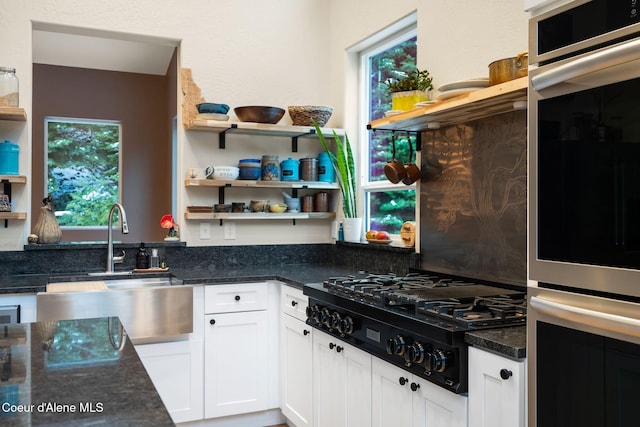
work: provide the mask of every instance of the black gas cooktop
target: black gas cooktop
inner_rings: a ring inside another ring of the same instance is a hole
[[[526,289],[429,272],[421,271],[400,276],[393,274],[373,274],[361,272],[346,276],[329,278],[322,283],[306,285],[303,292],[310,297],[307,313],[307,323],[450,390],[460,394],[467,391],[467,346],[463,338],[466,331],[524,324],[526,320]]]

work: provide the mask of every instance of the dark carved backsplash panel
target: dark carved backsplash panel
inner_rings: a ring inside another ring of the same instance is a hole
[[[420,228],[421,268],[479,279],[526,286],[526,247],[527,155],[526,111],[516,111],[490,118],[423,133],[422,146],[422,179],[420,185]]]

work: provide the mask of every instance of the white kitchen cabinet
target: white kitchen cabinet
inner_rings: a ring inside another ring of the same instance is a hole
[[[373,404],[372,427],[384,427],[392,425],[419,427],[433,427],[437,426],[456,427],[467,427],[467,396],[458,395],[411,374],[395,366],[374,357],[372,365],[372,394]]]
[[[270,370],[270,350],[273,343],[269,343],[267,282],[253,284],[221,285],[205,286],[204,347],[204,409],[205,419],[266,410],[269,406],[269,389],[270,375],[275,375]]]
[[[474,347],[469,347],[469,427],[525,427],[525,412],[526,362],[522,360],[514,360]]]
[[[304,295],[302,290],[290,286],[282,285],[280,291],[280,307],[281,313],[280,324],[280,407],[283,413],[291,423],[297,427],[309,427],[313,426],[312,395],[312,342],[313,328],[306,324],[306,308],[308,304],[308,297]]]
[[[313,407],[315,427],[348,427],[371,426],[371,368],[372,358],[369,354],[318,330],[313,331],[313,395],[314,403]]]
[[[267,371],[262,363],[265,349],[267,348],[267,311],[252,311],[250,312],[226,313],[205,315],[205,325],[209,327],[205,332],[205,419],[263,410],[267,410]]]
[[[281,348],[280,371],[280,408],[287,419],[297,427],[309,427],[313,425],[312,418],[313,414],[312,405],[312,328],[301,321],[286,314],[281,314],[281,327],[280,344]]]
[[[145,368],[171,416],[173,421],[177,423],[203,419],[204,411],[203,407],[204,401],[203,394],[204,380],[203,362],[204,354],[204,344],[201,325],[203,313],[203,286],[193,286],[193,304],[194,328],[193,333],[183,336],[181,340],[167,342],[147,344],[136,344],[135,348]]]
[[[145,368],[171,416],[173,421],[177,423],[202,419],[203,415],[203,341],[200,339],[141,345],[136,345],[136,350]]]
[[[0,296],[0,306],[11,306],[16,305],[20,306],[20,322],[25,323],[36,322],[37,312],[36,308],[37,298],[35,294],[28,294],[7,294]]]

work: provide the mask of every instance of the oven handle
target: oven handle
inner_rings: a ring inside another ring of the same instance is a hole
[[[550,70],[531,77],[531,83],[533,88],[538,91],[542,90],[567,81],[571,79],[579,77],[632,61],[640,59],[640,39],[638,39],[609,48],[577,59],[558,66]]]
[[[567,320],[572,322],[590,326],[603,330],[620,334],[630,337],[640,337],[640,320],[618,315],[586,309],[579,307],[563,304],[533,296],[529,299],[531,307],[536,309],[540,312],[556,318]]]

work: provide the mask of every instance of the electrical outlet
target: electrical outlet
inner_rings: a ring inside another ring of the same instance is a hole
[[[233,222],[224,221],[224,239],[227,240],[231,240],[236,239],[236,224]]]
[[[200,239],[203,240],[209,240],[211,237],[211,224],[208,222],[201,222],[200,225]]]
[[[338,234],[339,224],[337,221],[333,221],[331,228],[330,238],[336,239],[338,238]]]

